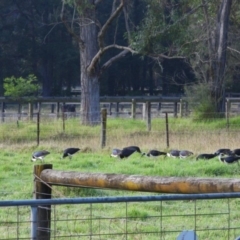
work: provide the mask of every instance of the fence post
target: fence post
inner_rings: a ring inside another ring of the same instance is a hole
[[[36,234],[33,233],[31,234],[37,236],[37,240],[38,239],[50,240],[51,234],[51,205],[45,205],[43,206],[38,206],[37,213],[37,228],[35,228]],[[52,169],[52,164],[42,164],[40,165],[35,165],[34,168],[34,193],[33,197],[36,199],[51,199],[51,188],[42,182],[40,176],[41,176],[41,172],[46,169]],[[33,228],[32,231],[34,230]]]
[[[146,118],[147,122],[146,120],[147,124],[147,131],[151,131],[151,102],[147,101],[149,102],[146,102],[146,111],[147,113]]]
[[[188,118],[189,115],[189,105],[187,101],[185,103],[185,113]]]
[[[161,105],[162,105],[160,101],[157,105],[157,116],[160,116],[161,109]]]
[[[176,102],[174,102],[174,118],[177,118],[177,111],[178,113],[177,108],[178,103]]]
[[[38,112],[41,112],[41,107],[42,103],[40,102],[38,102]]]
[[[116,113],[116,117],[120,116],[119,115],[119,102],[116,102],[116,111],[115,109]]]
[[[55,108],[55,104],[51,104],[51,113],[54,113]]]
[[[40,140],[40,112],[38,112],[37,115],[37,146],[39,146]]]
[[[109,115],[112,115],[112,111],[113,103],[111,101],[109,104]]]
[[[168,118],[168,114],[169,113],[165,112],[165,117],[166,131],[166,143],[168,149],[169,147],[169,131]]]
[[[183,116],[183,112],[184,104],[182,99],[180,99],[180,115],[181,119]]]
[[[132,99],[131,112],[131,118],[134,119],[136,118],[136,100],[134,99]]]
[[[32,121],[33,119],[33,103],[31,102],[30,101],[28,105],[29,109],[29,120]]]
[[[231,106],[231,102],[228,98],[227,100],[226,109],[226,114],[227,128],[229,128],[229,119]]]
[[[63,132],[65,132],[65,103],[63,103],[62,106],[62,122]]]
[[[145,120],[146,118],[146,103],[143,103],[142,106],[142,119]]]
[[[22,105],[19,101],[18,106],[18,120],[22,119],[21,118],[22,106]]]
[[[143,120],[146,120],[148,117],[148,113],[149,101],[146,101],[144,104],[143,102],[142,111]],[[151,115],[151,111],[150,109],[150,113]]]
[[[1,121],[4,122],[5,108],[5,104],[6,103],[2,102],[1,107]]]
[[[104,107],[101,111],[101,148],[104,148],[106,145],[106,131],[107,115],[107,109],[105,108]]]
[[[57,120],[59,118],[60,106],[60,104],[61,103],[57,102],[57,114],[56,112],[57,116]]]
[[[38,217],[37,212],[37,207],[35,206],[31,206],[31,240],[37,240],[37,215]]]

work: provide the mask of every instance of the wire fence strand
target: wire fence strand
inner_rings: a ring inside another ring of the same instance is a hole
[[[134,239],[160,239],[164,240],[176,239],[179,234],[184,230],[194,230],[199,239],[214,239],[231,240],[236,238],[240,234],[239,217],[239,198],[240,194],[236,193],[234,198],[228,198],[223,194],[218,194],[218,199],[210,198],[215,194],[208,194],[208,199],[202,199],[203,195],[198,194],[192,195],[190,194],[183,196],[179,200],[178,195],[168,196],[169,200],[158,200],[161,196],[152,196],[157,201],[149,201],[149,197],[140,196],[137,201],[132,201],[130,197],[122,197],[120,202],[115,202],[118,198],[108,198],[106,203],[106,198],[98,199],[99,203],[95,202],[94,198],[88,198],[89,203],[83,198],[82,204],[80,199],[67,199],[70,201],[78,201],[79,203],[72,204],[64,203],[63,200],[61,205],[51,203],[51,200],[46,200],[45,204],[52,204],[51,229],[38,229],[38,231],[44,231],[51,232],[51,239]],[[13,239],[30,239],[30,226],[31,222],[30,215],[30,207],[19,204],[19,206],[0,207],[1,214],[0,227],[1,235],[0,240]],[[30,206],[34,201],[30,203]]]

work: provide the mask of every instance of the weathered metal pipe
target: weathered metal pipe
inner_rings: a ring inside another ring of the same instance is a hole
[[[42,171],[40,176],[42,180],[50,184],[54,185],[69,186],[82,187],[105,188],[124,190],[137,191],[151,192],[172,193],[181,193],[185,194],[198,193],[217,193],[236,192],[240,192],[240,179],[213,178],[173,177],[162,177],[146,176],[132,175],[114,174],[92,173],[85,173],[70,171],[70,172],[48,169]]]

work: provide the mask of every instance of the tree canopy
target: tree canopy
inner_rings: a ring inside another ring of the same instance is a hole
[[[12,77],[25,78],[31,74],[35,75],[42,88],[42,96],[70,96],[72,88],[77,86],[84,87],[80,81],[84,74],[84,68],[100,83],[96,90],[102,95],[185,94],[185,87],[194,83],[213,83],[210,91],[213,99],[217,102],[217,110],[221,110],[221,104],[218,99],[225,94],[225,89],[229,92],[239,91],[239,58],[240,54],[238,37],[240,28],[240,7],[237,0],[224,1],[212,0],[208,1],[204,0],[135,0],[131,1],[117,0],[110,1],[104,0],[90,0],[78,1],[66,0],[61,2],[57,0],[41,1],[20,0],[12,1],[2,0],[0,4],[0,33],[0,95],[4,94],[4,79]],[[82,64],[86,60],[85,68]],[[91,56],[87,55],[91,50]],[[217,85],[221,87],[216,90]],[[95,35],[90,36],[90,32]]]

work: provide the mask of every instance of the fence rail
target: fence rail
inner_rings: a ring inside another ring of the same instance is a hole
[[[45,231],[51,233],[51,239],[87,239],[157,239],[164,240],[176,239],[181,232],[185,230],[194,230],[199,239],[211,239],[234,240],[240,233],[239,218],[236,207],[240,197],[240,193],[218,193],[214,194],[185,194],[154,196],[96,197],[76,198],[28,200],[0,201],[1,221],[0,219],[1,240],[10,239],[16,239],[47,240],[43,238],[38,238],[37,233]],[[51,229],[46,229],[38,228],[37,215],[38,209],[50,205],[54,209],[51,221]],[[181,201],[181,208],[175,212],[169,211],[169,208],[174,208],[174,204]],[[224,201],[225,207],[220,209],[213,206],[217,203],[214,200]],[[6,212],[9,214],[11,208],[17,208],[16,214],[11,215],[15,218],[14,222]],[[116,211],[112,215],[112,208],[118,209],[120,205],[123,211],[120,213]],[[97,206],[104,209],[101,213],[97,210]],[[26,217],[18,216],[18,214],[23,214],[23,208]],[[175,226],[170,224],[175,221]],[[28,211],[24,208],[29,206]],[[223,222],[218,221],[223,218]],[[145,215],[141,214],[142,211]]]
[[[141,202],[190,200],[203,199],[228,199],[240,197],[238,190],[238,179],[219,179],[213,178],[209,179],[201,178],[177,178],[171,177],[167,178],[157,177],[115,174],[86,173],[72,172],[74,171],[67,172],[52,170],[52,164],[45,165],[34,165],[34,192],[37,199],[51,198],[52,186],[76,187],[123,190],[152,192],[177,193],[196,193],[196,195],[189,194],[181,195],[175,195],[135,197],[106,197],[84,198],[85,203],[95,204],[100,203]],[[125,217],[121,215],[120,219],[115,216],[116,210],[111,217],[93,217],[92,212],[94,208],[91,207],[90,220],[89,217],[80,220],[82,221],[91,221],[90,226],[94,225],[99,221],[121,221],[124,219],[125,223],[138,221],[149,217],[152,225],[156,221],[160,221],[158,225],[153,229],[147,231],[143,226],[144,231],[137,231],[135,225],[131,223],[131,227],[125,225],[125,232],[119,231],[108,232],[108,236],[114,235],[123,236],[127,239],[132,234],[144,234],[144,239],[146,234],[150,234],[152,239],[159,239],[162,233],[166,234],[166,229],[162,227],[164,224],[165,218],[174,217],[186,219],[187,215],[189,218],[194,216],[195,225],[191,227],[196,231],[204,231],[204,224],[198,228],[196,223],[198,218],[214,215],[224,215],[221,221],[226,222],[228,227],[222,223],[213,227],[207,227],[207,231],[212,230],[218,231],[219,230],[228,229],[228,238],[224,234],[225,239],[230,239],[230,235],[231,229],[235,231],[238,227],[232,227],[229,221],[232,207],[228,201],[228,207],[223,211],[222,205],[214,214],[207,213],[201,208],[205,205],[200,206],[200,212],[195,205],[193,209],[194,213],[183,213],[172,211],[162,215],[163,207],[160,207],[161,211],[159,213],[159,205],[154,207],[158,209],[150,214],[145,212],[145,206],[136,206],[132,208],[131,213],[128,213],[128,206],[125,206]],[[42,205],[32,220],[35,224],[32,228],[32,235],[40,239],[51,240],[51,235],[52,215],[51,213],[52,209],[51,204],[47,205],[48,200],[45,201],[46,208]],[[97,228],[98,234],[92,228],[89,234],[95,237],[106,235],[100,229],[95,226],[94,229]],[[183,229],[176,230],[175,228],[170,230],[171,234],[176,233]],[[49,229],[46,231],[39,231],[39,229]],[[219,192],[219,194],[213,194],[213,192]],[[118,204],[115,209],[119,209]],[[106,216],[111,216],[110,212]],[[144,225],[149,225],[144,223],[140,223]],[[211,192],[211,194],[204,194]]]
[[[116,117],[122,117],[127,116],[132,118],[141,117],[145,119],[148,113],[152,115],[152,117],[164,117],[163,113],[167,112],[173,114],[174,117],[181,117],[188,116],[191,111],[188,105],[187,99],[182,97],[172,97],[150,96],[127,96],[125,97],[100,97],[100,105],[107,109],[107,114]],[[2,122],[4,118],[11,115],[15,112],[19,118],[26,116],[31,120],[34,116],[34,110],[40,112],[43,108],[43,106],[48,106],[47,112],[57,117],[61,116],[61,111],[65,112],[68,115],[73,116],[80,115],[80,99],[79,97],[75,97],[67,98],[63,97],[45,98],[39,97],[31,100],[23,98],[19,99],[18,101],[13,99],[0,97],[1,110],[0,111]],[[232,114],[233,115],[240,112],[240,98],[228,97],[226,100],[226,107],[225,116],[228,117]],[[8,105],[16,106],[14,111],[8,110]],[[23,112],[23,107],[25,104],[25,109]],[[79,110],[76,110],[77,107]]]

